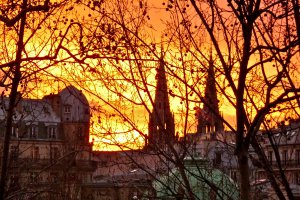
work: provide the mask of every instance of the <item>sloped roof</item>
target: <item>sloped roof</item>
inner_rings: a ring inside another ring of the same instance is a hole
[[[88,101],[83,93],[75,87],[71,85],[68,86],[61,91],[60,90],[59,95],[63,98],[67,100],[69,96],[73,96],[77,99],[84,105],[88,106],[89,105]]]
[[[21,99],[17,106],[15,110],[14,121],[18,121],[21,120],[27,122],[33,122],[58,123],[60,122],[60,118],[56,115],[51,106],[47,101],[39,99]],[[6,112],[5,110],[7,106],[8,101],[7,97],[2,104],[0,111],[0,119],[4,120],[6,116]]]
[[[290,124],[270,131],[273,136],[275,144],[279,145],[283,145],[300,144],[300,120],[298,120]],[[266,145],[270,145],[270,141],[266,138],[268,134],[264,134],[264,135],[266,139],[264,140]]]

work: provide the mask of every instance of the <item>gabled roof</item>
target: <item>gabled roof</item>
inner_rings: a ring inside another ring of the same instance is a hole
[[[40,99],[21,99],[17,106],[15,110],[14,121],[18,121],[21,120],[25,122],[33,122],[58,123],[60,122],[60,118],[56,115],[51,106],[47,101]],[[0,110],[0,119],[5,119],[6,115],[5,109],[6,109],[8,102],[8,98],[5,98]]]

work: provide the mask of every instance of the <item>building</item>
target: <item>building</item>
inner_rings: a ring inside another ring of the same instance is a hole
[[[146,149],[151,149],[153,150],[159,148],[164,148],[168,144],[173,144],[176,138],[175,135],[175,129],[174,116],[170,109],[168,94],[167,81],[165,69],[165,65],[163,60],[163,56],[162,54],[157,71],[156,79],[157,81],[156,85],[155,98],[153,104],[153,110],[150,114],[149,118],[148,131],[148,138],[145,145]]]
[[[210,59],[208,68],[206,81],[205,92],[204,96],[201,100],[203,104],[203,108],[202,109],[198,109],[198,113],[197,114],[198,120],[197,133],[199,134],[206,135],[206,137],[216,137],[216,133],[222,133],[224,130],[224,128],[221,114],[219,110],[217,94],[215,77],[214,66],[212,59]]]
[[[186,140],[190,142],[192,151],[197,153],[209,159],[213,166],[230,175],[232,179],[239,181],[239,171],[237,161],[234,154],[235,146],[235,137],[234,133],[225,131],[223,125],[221,118],[221,113],[219,112],[214,75],[213,65],[212,60],[209,66],[204,98],[202,100],[203,104],[203,108],[198,110],[197,116],[198,120],[197,133],[188,135]],[[280,174],[284,174],[291,189],[295,199],[300,199],[300,119],[296,120],[290,120],[289,125],[283,124],[274,129],[266,131],[261,130],[257,135],[260,139],[260,144],[275,176],[284,194],[287,195],[284,188]],[[277,195],[271,185],[265,170],[256,155],[251,145],[249,149],[250,159],[249,166],[251,170],[250,173],[250,179],[252,182],[253,193],[256,199],[277,199]]]
[[[211,57],[208,64],[207,72],[206,81],[203,98],[201,98],[202,104],[202,108],[196,108],[196,115],[198,123],[196,133],[187,135],[180,140],[185,140],[185,145],[189,147],[190,151],[210,159],[214,167],[221,168],[225,171],[232,166],[236,166],[236,162],[233,155],[234,147],[235,136],[232,132],[224,131],[222,116],[219,109],[216,85],[214,67],[214,63]]]
[[[154,180],[165,177],[176,180],[180,175],[177,170],[180,163],[187,164],[186,168],[190,168],[187,174],[194,174],[200,172],[214,174],[217,176],[201,177],[212,183],[219,177],[225,177],[226,183],[221,185],[234,186],[233,182],[227,175],[231,176],[234,180],[238,180],[238,169],[234,154],[234,133],[224,131],[224,127],[220,115],[214,76],[213,62],[210,63],[207,73],[207,80],[202,110],[198,110],[197,116],[198,124],[196,133],[187,135],[183,141],[176,142],[174,119],[169,103],[166,73],[163,59],[161,59],[157,71],[157,82],[153,108],[149,120],[149,134],[145,149],[136,151],[110,152],[92,152],[92,145],[89,141],[90,111],[88,102],[82,92],[72,86],[68,86],[57,94],[50,94],[41,99],[29,99],[21,98],[15,110],[13,125],[11,131],[11,135],[9,163],[9,172],[7,184],[7,192],[10,199],[85,199],[89,200],[153,198],[165,194],[171,196],[165,188],[161,188],[156,191]],[[300,121],[293,121],[288,125],[272,131],[274,142],[278,148],[281,167],[285,174],[297,199],[300,195],[300,133]],[[251,165],[251,172],[253,176],[253,185],[260,195],[257,199],[270,199],[276,196],[269,183],[264,170],[259,165]],[[279,167],[276,161],[274,150],[270,142],[262,137],[263,149],[276,174],[279,174]],[[172,153],[165,151],[165,146],[172,145],[179,155],[188,149],[186,155],[195,155],[189,158],[197,162],[197,167],[202,166],[201,170],[192,166],[195,162],[184,160],[173,160]],[[1,102],[0,113],[0,141],[4,138],[7,100],[4,96]],[[203,194],[206,198],[217,199],[215,191],[210,190],[198,191],[199,199]],[[181,197],[187,194],[177,182],[171,193],[175,193]],[[191,185],[197,187],[204,183],[194,180],[191,175]],[[196,155],[207,158],[204,164]],[[159,154],[153,151],[162,150]],[[236,190],[231,193],[235,196]]]
[[[11,134],[9,158],[8,163],[9,168],[6,192],[11,199],[17,198],[30,199],[78,199],[81,186],[83,183],[92,181],[92,174],[96,167],[96,163],[92,161],[92,145],[89,141],[89,133],[90,113],[88,101],[81,91],[72,86],[68,86],[57,94],[50,94],[41,99],[29,99],[21,98],[16,106]],[[8,99],[3,98],[0,111],[0,133],[2,142],[5,130],[6,110]]]
[[[272,130],[262,132],[261,141],[262,148],[271,167],[275,175],[278,180],[282,180],[280,174],[284,174],[289,184],[295,199],[300,199],[300,133],[300,119],[296,120],[290,120],[288,125],[284,125],[284,124]],[[275,191],[272,188],[267,175],[261,164],[259,162],[254,164],[256,168],[255,173],[255,178],[253,181],[253,185],[259,187],[264,194],[264,199],[274,199],[276,195]],[[268,134],[272,140],[271,144]],[[283,188],[282,184],[279,186]],[[275,147],[274,149],[273,144]]]
[[[182,143],[185,149],[186,147],[190,153],[190,154],[199,155],[204,158],[207,158],[209,163],[210,163],[209,167],[219,170],[224,173],[230,176],[233,180],[237,182],[239,178],[238,164],[237,159],[234,154],[235,146],[235,134],[230,131],[225,131],[224,128],[222,119],[223,117],[219,109],[216,84],[215,78],[214,65],[213,61],[214,60],[210,59],[208,65],[207,72],[206,81],[203,98],[201,98],[202,104],[201,108],[196,108],[196,115],[198,123],[196,133],[187,134],[185,137],[180,139],[180,143]]]
[[[98,165],[97,169],[94,173],[94,179],[93,183],[85,184],[82,189],[83,193],[82,199],[91,199],[95,200],[114,199],[150,199],[154,197],[154,193],[152,183],[158,174],[166,173],[168,166],[165,165],[165,157],[161,154],[157,153],[157,151],[165,151],[169,145],[175,146],[176,143],[174,117],[170,107],[168,93],[167,80],[164,61],[163,62],[163,54],[157,67],[155,95],[152,103],[153,109],[149,116],[148,131],[148,137],[144,149],[128,151],[108,152],[95,152],[95,157],[98,161]]]
[[[105,200],[109,199],[112,200],[144,199],[151,199],[154,193],[153,191],[152,182],[161,167],[160,158],[156,155],[145,154],[142,150],[129,150],[128,151],[106,152],[95,152],[95,158],[98,162],[98,166],[94,173],[94,178],[92,183],[84,184],[82,188],[82,199]]]

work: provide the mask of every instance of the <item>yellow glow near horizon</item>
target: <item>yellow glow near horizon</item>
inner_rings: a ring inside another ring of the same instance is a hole
[[[95,148],[106,150],[119,150],[120,146],[126,149],[125,145],[128,145],[127,149],[136,148],[140,148],[144,143],[142,134],[147,134],[147,126],[149,114],[145,107],[151,112],[152,106],[147,95],[143,90],[148,90],[153,98],[155,86],[155,64],[149,64],[149,71],[145,71],[142,77],[146,79],[146,86],[139,82],[141,78],[137,69],[138,64],[131,66],[130,63],[125,61],[117,67],[116,63],[113,69],[108,60],[102,59],[95,60],[91,59],[89,61],[91,68],[83,67],[69,58],[65,51],[64,53],[58,55],[58,60],[66,60],[73,64],[69,66],[65,66],[61,63],[43,72],[42,76],[38,78],[45,82],[41,83],[28,83],[31,90],[30,97],[41,98],[46,94],[59,92],[66,84],[72,84],[79,89],[82,89],[87,98],[92,103],[102,108],[96,109],[92,118],[93,123],[91,126],[91,139],[95,144]],[[193,107],[197,106],[195,102],[189,104],[188,108],[185,107],[183,100],[179,97],[170,97],[171,110],[176,114],[177,129],[181,135],[185,120],[188,120],[188,127],[186,132],[189,133],[196,131],[196,120],[194,114]],[[151,7],[156,8],[151,10],[150,15],[153,25],[153,29],[157,31],[153,33],[155,41],[163,40],[161,36],[166,26],[161,22],[171,15],[164,8],[156,5],[156,1],[150,0]],[[34,42],[26,44],[26,50],[27,56],[33,56],[37,55],[42,56],[48,55],[50,50],[49,46],[43,46],[43,39],[44,34],[43,30],[38,30],[38,38]],[[224,98],[220,96],[223,99],[220,105],[220,110],[227,121],[235,127],[235,108]],[[174,50],[172,57],[168,54],[166,59],[176,66],[181,66],[181,62],[177,61],[178,55]],[[42,61],[36,61],[35,65],[28,65],[28,68],[25,67],[23,72],[27,73],[33,71],[30,67],[39,67],[48,66]],[[276,74],[276,70],[272,69],[272,62],[264,64],[268,78]],[[125,70],[132,76],[126,77],[132,81],[123,81],[119,69]],[[71,40],[71,42],[64,41],[66,45],[77,53],[78,49],[74,48],[78,44]],[[258,96],[253,99],[258,108],[263,107],[263,100]],[[178,67],[175,75],[181,76],[186,69]],[[185,97],[183,86],[177,90],[179,96]],[[254,56],[250,58],[249,66],[258,62]],[[265,89],[253,81],[253,88],[262,90]],[[203,89],[203,85],[198,83],[197,88],[200,93]],[[169,80],[170,88],[176,83],[176,80]],[[251,106],[248,111],[250,115],[256,113]],[[211,42],[207,42],[203,46],[203,52],[207,51],[207,45]],[[99,117],[103,121],[110,121],[102,124],[97,122]],[[227,90],[227,94],[234,96],[232,91]],[[191,100],[200,101],[193,97],[187,97]],[[233,72],[232,76],[238,76],[238,72]],[[192,85],[194,79],[186,81]],[[132,105],[126,99],[135,101]],[[94,69],[98,69],[97,73],[93,75]],[[119,115],[116,117],[111,117],[108,115]],[[222,49],[226,55],[226,48]],[[134,108],[133,104],[140,105]],[[189,112],[188,118],[184,115]],[[52,45],[58,41],[52,41]],[[87,14],[86,10],[82,15]],[[254,116],[249,116],[250,120]],[[126,117],[126,122],[122,121]],[[65,30],[64,26],[61,30]],[[76,27],[73,31],[77,31]],[[8,44],[12,44],[10,40]],[[141,95],[137,95],[140,91]],[[104,104],[109,104],[110,102],[111,106]],[[246,103],[245,108],[248,109]],[[46,76],[51,73],[51,76]],[[250,79],[254,77],[249,76]],[[111,76],[111,79],[107,79]],[[135,126],[134,128],[129,126]]]

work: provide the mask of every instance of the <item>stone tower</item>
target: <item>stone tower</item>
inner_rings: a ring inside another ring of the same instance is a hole
[[[216,87],[215,76],[213,60],[211,59],[210,58],[207,74],[205,93],[203,100],[203,107],[198,113],[198,120],[197,133],[202,134],[211,134],[211,138],[213,139],[215,135],[215,133],[222,132],[224,131],[223,121],[217,116],[221,116],[220,115],[218,104],[217,93]]]
[[[157,70],[156,81],[157,79],[155,97],[153,105],[153,110],[150,114],[149,118],[148,131],[148,139],[146,147],[152,149],[161,148],[165,147],[168,142],[174,142],[175,138],[175,129],[174,118],[173,114],[170,109],[168,94],[167,82],[165,68],[163,59],[162,55]]]
[[[67,143],[79,145],[86,145],[90,146],[89,139],[90,114],[90,109],[89,104],[86,98],[82,92],[73,86],[68,86],[57,94],[52,94],[43,98],[48,101],[56,114],[60,117],[61,121],[60,126],[60,130],[64,133],[64,137]]]

